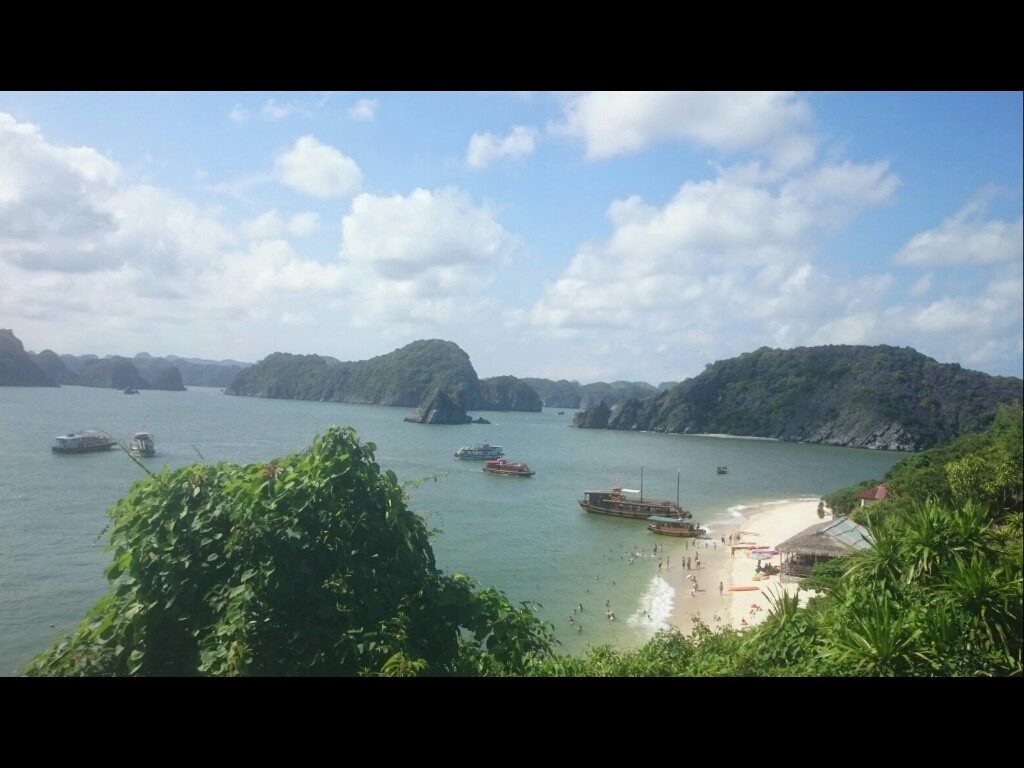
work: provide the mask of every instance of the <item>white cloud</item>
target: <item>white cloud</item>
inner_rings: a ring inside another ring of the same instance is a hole
[[[229,113],[229,118],[237,123],[241,123],[247,121],[251,115],[251,111],[239,104],[236,104]]]
[[[241,234],[249,240],[278,238],[286,233],[299,237],[311,235],[316,231],[319,225],[319,215],[314,212],[304,212],[292,215],[286,222],[277,209],[273,209],[253,219],[243,221],[240,226]]]
[[[925,266],[952,265],[982,265],[1022,259],[1024,255],[1024,217],[1012,222],[982,219],[985,209],[984,202],[976,201],[969,204],[935,228],[915,235],[892,257],[897,264]]]
[[[477,205],[462,192],[451,188],[432,191],[418,188],[408,195],[378,196],[364,193],[354,198],[350,212],[342,219],[342,245],[340,256],[350,283],[361,287],[351,298],[355,306],[354,317],[363,321],[384,320],[411,322],[426,320],[445,322],[457,316],[461,304],[468,306],[473,294],[492,280],[502,265],[518,248],[516,241],[501,225],[487,207]]]
[[[809,343],[832,318],[850,316],[831,327],[832,338],[859,339],[857,322],[871,313],[893,284],[889,275],[847,280],[814,263],[815,252],[857,213],[887,200],[899,183],[885,162],[865,164],[840,163],[810,168],[775,185],[766,185],[726,172],[711,180],[685,182],[665,205],[653,205],[636,195],[613,201],[605,213],[613,229],[606,241],[581,247],[558,279],[545,285],[541,296],[526,316],[518,316],[542,333],[577,342],[571,348],[593,351],[608,343],[620,366],[650,367],[649,350],[661,346],[675,351],[675,357],[715,359],[766,344],[783,347]]]
[[[69,148],[47,143],[38,128],[0,113],[0,286],[0,321],[50,339],[47,347],[76,337],[93,346],[96,339],[138,339],[138,328],[146,328],[146,339],[165,340],[169,349],[181,349],[182,338],[201,343],[215,326],[228,338],[227,329],[280,315],[287,302],[301,300],[305,312],[311,299],[339,294],[345,288],[338,263],[323,264],[302,256],[278,236],[286,233],[298,236],[311,233],[319,222],[316,213],[302,212],[285,219],[275,209],[242,224],[237,231],[224,223],[218,209],[202,209],[186,198],[152,185],[131,183],[116,163],[90,148]],[[256,241],[239,247],[248,238]]]
[[[276,121],[284,119],[295,113],[299,112],[299,108],[291,104],[281,104],[272,98],[263,104],[261,111],[262,115],[265,120]]]
[[[290,217],[287,224],[287,231],[294,236],[303,237],[314,234],[319,228],[319,215],[314,212],[301,212]]]
[[[908,292],[910,296],[920,296],[928,293],[932,288],[932,273],[927,273],[917,280],[911,287]]]
[[[366,99],[365,98],[357,101],[348,111],[348,115],[353,119],[364,121],[370,121],[374,120],[378,104],[377,99]]]
[[[312,136],[306,135],[297,140],[292,148],[280,154],[275,161],[279,180],[287,186],[301,193],[320,198],[348,197],[357,193],[362,185],[362,174],[356,162],[332,146],[322,143]]]
[[[771,146],[787,161],[803,163],[809,161],[808,137],[801,132],[810,119],[810,108],[791,93],[753,92],[590,92],[569,99],[564,105],[562,119],[549,127],[552,132],[583,139],[588,160],[603,159],[638,151],[655,142],[667,140],[687,141],[729,152]]]
[[[466,155],[466,163],[470,168],[479,169],[485,168],[494,161],[504,159],[519,160],[528,156],[533,153],[538,131],[533,128],[522,126],[515,126],[506,136],[501,137],[488,133],[474,133],[469,142]]]
[[[314,323],[314,318],[307,312],[300,312],[296,313],[286,312],[281,315],[280,320],[281,324],[296,326],[306,326]]]

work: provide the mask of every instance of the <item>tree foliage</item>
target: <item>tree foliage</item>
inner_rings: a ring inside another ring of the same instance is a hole
[[[395,475],[375,464],[373,443],[360,445],[354,430],[334,427],[315,440],[310,450],[264,464],[189,466],[141,480],[110,511],[113,561],[107,572],[111,587],[73,634],[31,662],[29,675],[290,675],[511,674],[551,652],[551,630],[536,619],[528,605],[515,606],[497,589],[477,590],[469,577],[443,574],[436,567],[424,520],[411,511]]]

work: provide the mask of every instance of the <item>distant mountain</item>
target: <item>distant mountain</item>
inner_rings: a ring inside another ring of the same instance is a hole
[[[91,354],[87,354],[78,356],[67,354],[63,354],[58,356],[70,372],[77,373],[86,363],[101,359],[97,355]]]
[[[40,386],[53,387],[58,385],[57,381],[37,365],[33,357],[26,352],[22,343],[13,333],[11,329],[0,329],[0,386]]]
[[[59,384],[78,384],[78,378],[76,374],[69,370],[62,359],[52,350],[47,349],[34,355],[34,360],[37,366],[44,370],[51,378]]]
[[[83,386],[124,389],[130,387],[140,389],[149,388],[148,383],[142,377],[131,359],[118,356],[114,356],[107,358],[90,360],[81,365],[77,372],[78,384]]]
[[[546,407],[569,408],[586,408],[603,401],[610,407],[632,398],[641,398],[659,391],[655,387],[645,382],[616,381],[611,383],[599,382],[583,385],[577,381],[525,378],[521,380],[534,387]]]
[[[660,392],[677,386],[681,382],[673,381],[666,381],[658,384],[657,388]]]
[[[228,394],[275,398],[330,401],[414,407],[420,405],[436,388],[445,393],[460,407],[467,410],[537,410],[535,402],[514,377],[498,377],[485,385],[479,379],[467,354],[453,342],[434,339],[416,341],[390,353],[367,360],[344,362],[318,355],[271,354],[255,365],[239,372],[224,392]]]
[[[958,364],[942,364],[908,347],[831,345],[783,350],[766,348],[710,364],[702,374],[644,399],[631,399],[604,412],[583,411],[573,418],[573,426],[683,433],[714,433],[769,437],[793,441],[894,450],[918,450],[985,427],[992,421],[998,404],[1022,400],[1024,383],[1020,378],[998,376],[962,369]]]
[[[513,376],[508,375],[488,378],[480,380],[480,391],[483,402],[478,406],[477,410],[516,411],[523,411],[540,412],[542,408],[542,400],[536,391],[526,382]]]
[[[545,407],[570,408],[580,408],[581,384],[577,381],[560,380],[556,381],[540,378],[525,378],[520,379],[529,385],[537,392]]]
[[[183,382],[187,386],[203,386],[224,388],[230,384],[238,373],[252,364],[231,360],[214,361],[195,358],[185,358],[169,355],[162,359],[174,364],[179,369]]]
[[[183,380],[184,376],[177,364],[172,363],[163,358],[152,357],[144,352],[135,356],[133,362],[143,379],[151,384],[149,388],[162,390],[181,391],[185,389]]]

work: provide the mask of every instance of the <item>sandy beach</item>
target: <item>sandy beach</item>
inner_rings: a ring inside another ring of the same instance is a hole
[[[665,552],[670,558],[670,567],[663,575],[675,592],[673,607],[669,623],[684,633],[690,633],[696,617],[713,628],[728,625],[738,628],[755,625],[766,618],[769,605],[765,592],[773,593],[780,588],[780,578],[776,576],[757,581],[753,581],[757,561],[746,556],[746,550],[736,550],[734,556],[729,545],[729,535],[742,532],[740,541],[755,543],[764,547],[773,547],[806,528],[821,521],[817,514],[818,499],[772,502],[744,509],[731,528],[719,526],[714,530],[715,541],[679,541],[666,545]],[[758,590],[730,592],[733,586],[753,586]],[[691,557],[691,569],[687,570],[680,560]],[[796,584],[781,585],[791,594]],[[697,580],[697,593],[693,594],[693,582],[689,577]],[[776,565],[781,564],[778,556],[769,561]],[[801,598],[810,597],[811,593],[801,592]],[[698,555],[700,560],[699,569],[694,562]],[[668,542],[670,537],[660,537]]]

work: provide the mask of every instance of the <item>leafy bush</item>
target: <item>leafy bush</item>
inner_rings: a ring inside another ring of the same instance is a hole
[[[29,675],[282,675],[511,674],[550,653],[551,634],[526,605],[516,608],[496,589],[477,591],[467,576],[447,576],[437,570],[424,521],[410,510],[396,476],[375,464],[373,443],[360,445],[354,430],[332,427],[306,452],[263,464],[190,466],[143,479],[111,509],[113,561],[107,572],[111,587],[73,634],[30,663]]]

